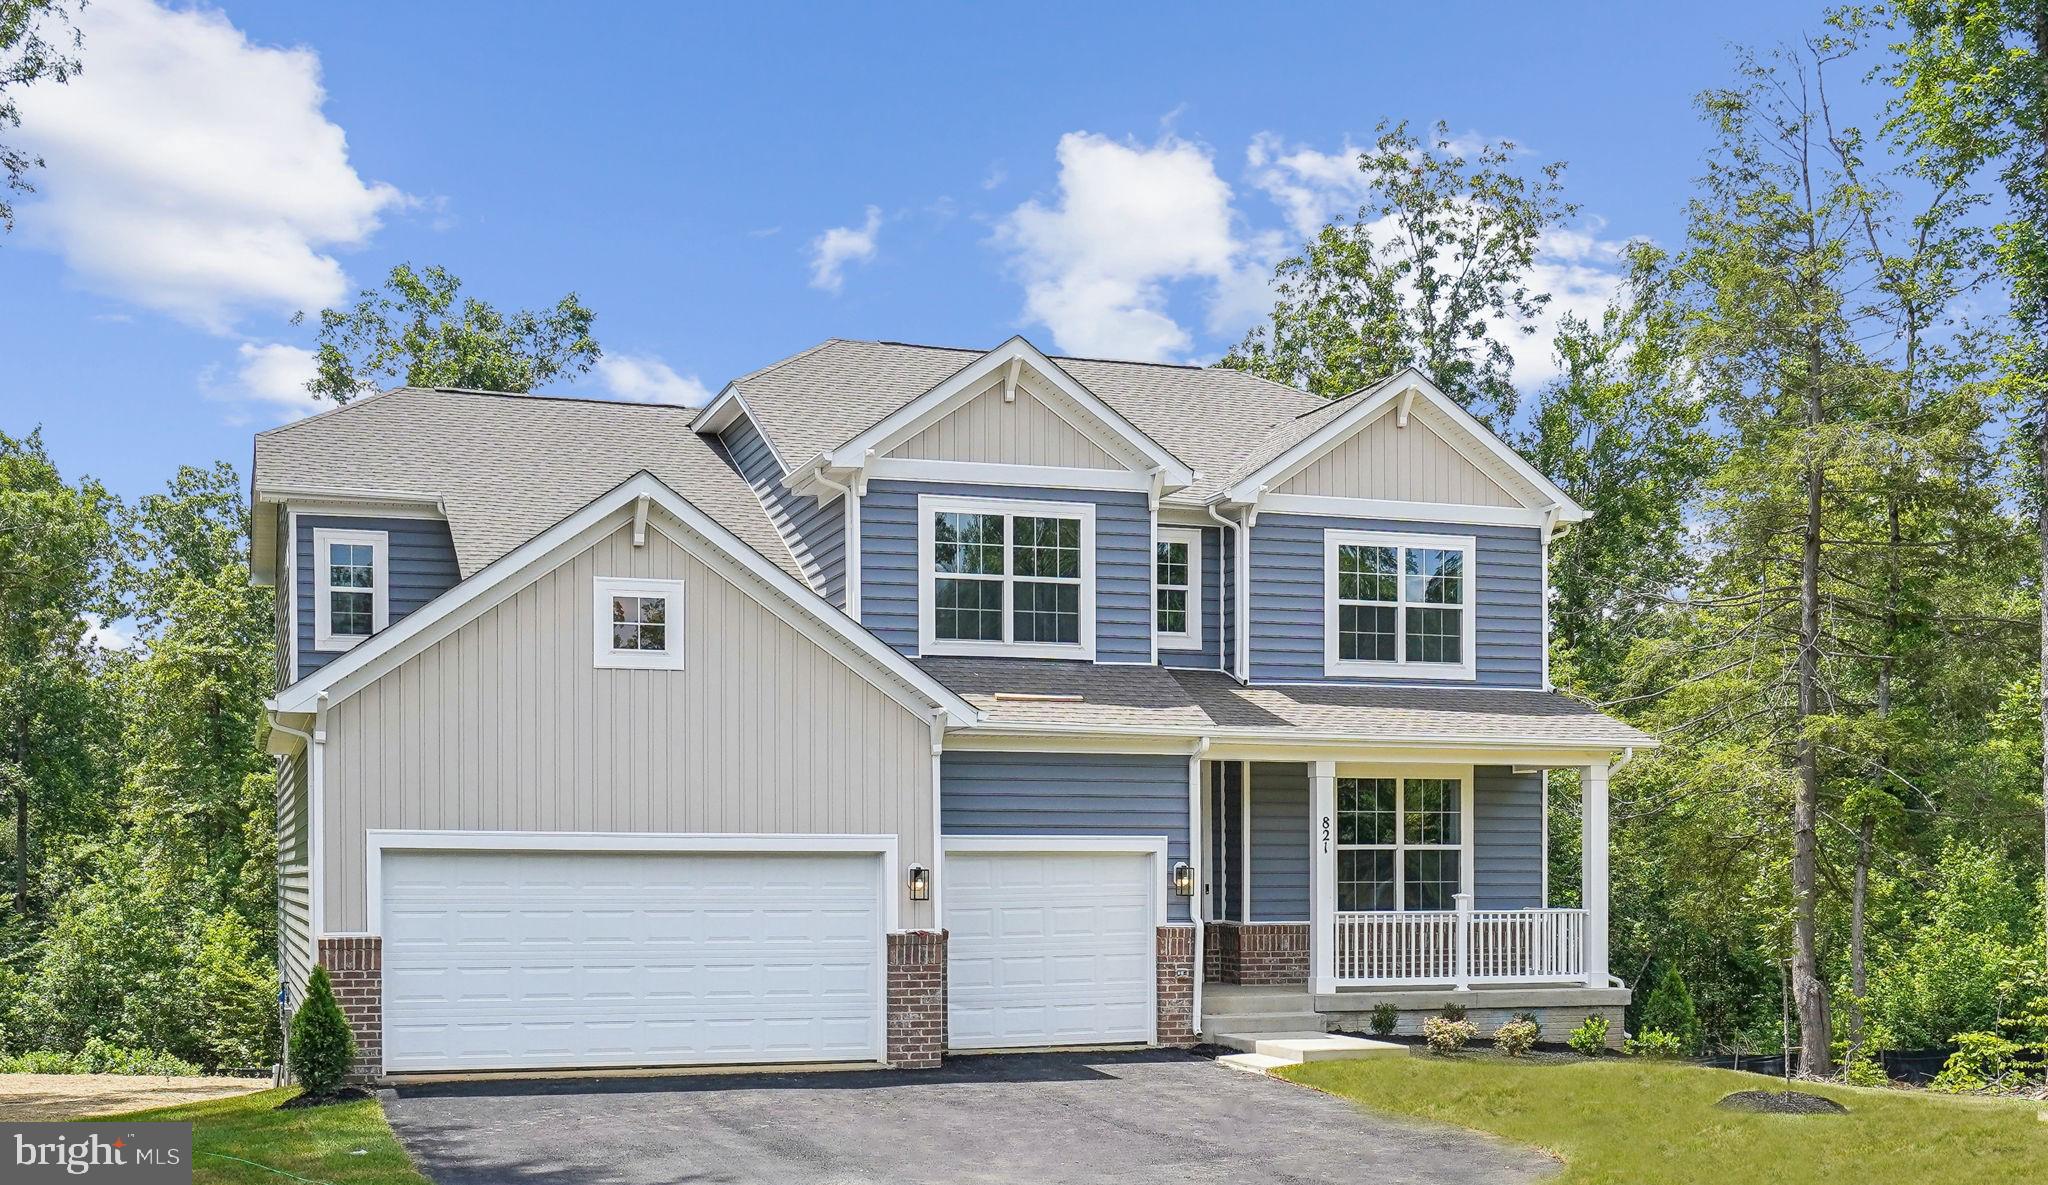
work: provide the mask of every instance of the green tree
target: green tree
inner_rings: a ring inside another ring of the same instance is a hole
[[[382,290],[363,290],[349,309],[323,309],[318,316],[317,374],[306,386],[312,394],[342,404],[396,381],[415,387],[453,387],[526,393],[551,380],[586,373],[602,355],[591,331],[595,316],[572,291],[547,310],[504,313],[482,300],[461,295],[461,280],[440,267],[429,266],[422,273],[403,263],[392,269]]]
[[[63,0],[0,0],[0,133],[20,127],[19,107],[11,91],[42,81],[64,83],[81,68],[77,55],[83,41]],[[40,157],[0,141],[0,230],[12,230],[13,209],[9,194],[34,192],[28,173],[44,164]]]
[[[1562,196],[1560,161],[1525,174],[1510,167],[1516,147],[1508,141],[1483,145],[1469,158],[1458,150],[1441,123],[1426,142],[1401,123],[1377,127],[1375,145],[1357,158],[1371,195],[1353,218],[1335,220],[1275,271],[1278,298],[1268,323],[1253,329],[1219,364],[1242,369],[1327,397],[1340,397],[1385,378],[1412,362],[1470,412],[1500,427],[1512,418],[1518,398],[1512,379],[1511,335],[1527,335],[1549,295],[1529,289],[1528,278],[1542,234],[1577,212]]]
[[[309,1097],[331,1095],[342,1087],[353,1064],[356,1049],[353,1034],[333,995],[329,975],[324,967],[316,966],[310,976],[305,999],[292,1019],[289,1049],[292,1069]]]
[[[1690,991],[1676,963],[1670,963],[1642,1007],[1639,1027],[1646,1031],[1653,1030],[1669,1034],[1679,1040],[1683,1053],[1697,1054],[1701,1047],[1700,1023]]]

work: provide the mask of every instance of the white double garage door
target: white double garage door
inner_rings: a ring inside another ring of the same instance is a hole
[[[383,948],[383,1058],[387,1072],[880,1060],[886,1055],[885,935],[895,922],[896,878],[893,857],[881,851],[517,850],[491,846],[420,846],[373,851]],[[959,1049],[1150,1041],[1154,1036],[1155,930],[1161,907],[1160,854],[1148,851],[1035,850],[1020,840],[949,843],[943,897],[949,941],[950,1042]]]

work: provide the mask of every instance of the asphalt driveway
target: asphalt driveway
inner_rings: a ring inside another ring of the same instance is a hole
[[[688,1182],[800,1182],[824,1185],[918,1185],[957,1182],[1371,1182],[1375,1185],[1510,1185],[1541,1180],[1558,1167],[1544,1156],[1473,1134],[1371,1115],[1337,1099],[1279,1081],[1231,1070],[1191,1054],[1157,1053],[1005,1055],[952,1059],[943,1070],[470,1083],[403,1087],[384,1103],[392,1125],[422,1171],[441,1185],[670,1185]]]

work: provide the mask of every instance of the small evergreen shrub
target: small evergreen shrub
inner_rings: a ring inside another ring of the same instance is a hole
[[[1676,1059],[1685,1056],[1684,1046],[1678,1035],[1654,1029],[1647,1029],[1640,1033],[1625,1038],[1623,1049],[1627,1056],[1657,1059]]]
[[[1394,1033],[1398,1025],[1398,1012],[1394,1004],[1382,1002],[1373,1008],[1370,1017],[1370,1029],[1376,1035],[1384,1037]]]
[[[334,998],[328,975],[324,967],[316,966],[309,980],[305,999],[292,1019],[289,1042],[291,1066],[308,1096],[318,1097],[334,1094],[342,1088],[355,1059],[355,1042],[346,1018]]]
[[[1958,1048],[1930,1084],[1930,1089],[1951,1093],[1960,1093],[1996,1087],[2017,1070],[2018,1045],[1999,1034],[1987,1032],[1965,1032],[1954,1036]]]
[[[1669,1035],[1678,1042],[1682,1053],[1697,1053],[1700,1047],[1700,1026],[1695,1005],[1686,983],[1676,964],[1667,966],[1642,1008],[1638,1026],[1644,1033],[1655,1032]]]
[[[1540,1033],[1540,1027],[1531,1021],[1520,1019],[1511,1019],[1500,1026],[1493,1035],[1495,1046],[1509,1057],[1520,1057],[1532,1050]]]
[[[1440,1014],[1444,1020],[1459,1022],[1466,1020],[1467,1010],[1464,1005],[1456,1003],[1447,1003],[1442,1007]]]
[[[1574,1051],[1589,1057],[1598,1057],[1606,1053],[1610,1024],[1606,1018],[1598,1015],[1590,1015],[1567,1036],[1567,1044]]]
[[[1433,1055],[1446,1056],[1459,1052],[1476,1036],[1476,1026],[1466,1020],[1438,1016],[1428,1018],[1424,1021],[1423,1032],[1428,1048]]]

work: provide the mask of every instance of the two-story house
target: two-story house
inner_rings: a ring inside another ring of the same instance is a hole
[[[946,1050],[1189,1042],[1202,1030],[1361,1027],[1374,1004],[1393,1002],[1409,1027],[1449,1000],[1487,1016],[1535,1011],[1552,1033],[1628,1000],[1607,966],[1606,775],[1647,737],[1551,689],[1546,664],[1547,549],[1584,511],[1416,372],[1330,402],[1232,370],[1048,357],[1018,337],[989,352],[835,339],[732,382],[703,410],[455,390],[396,389],[257,436],[253,485],[255,570],[277,588],[280,924],[286,990],[295,1003],[314,962],[328,965],[358,1034],[364,1073],[833,1061],[933,1065]],[[1575,769],[1583,806],[1582,906],[1558,909],[1546,869],[1548,772]]]

